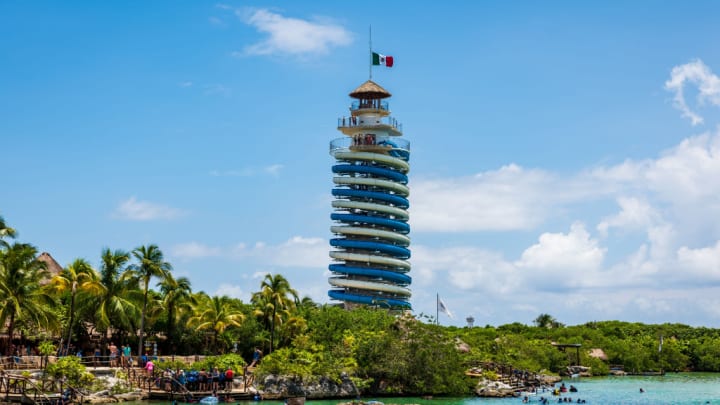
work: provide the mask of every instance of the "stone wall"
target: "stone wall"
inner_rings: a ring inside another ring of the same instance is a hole
[[[339,382],[326,377],[315,377],[307,379],[303,379],[287,376],[268,375],[263,381],[260,388],[265,398],[282,398],[303,396],[309,399],[352,398],[358,397],[359,393],[351,380],[344,376]]]

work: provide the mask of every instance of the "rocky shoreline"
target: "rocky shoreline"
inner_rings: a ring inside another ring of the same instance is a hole
[[[352,381],[347,376],[343,376],[339,382],[326,377],[320,377],[314,382],[302,381],[289,377],[271,375],[265,378],[262,385],[262,394],[264,398],[281,398],[302,396],[308,399],[332,399],[356,398],[361,395]],[[495,381],[484,378],[480,378],[475,389],[475,394],[480,397],[507,397],[516,396],[518,391],[523,388],[513,387],[500,381]],[[560,376],[546,375],[538,375],[536,379],[537,386],[543,386],[550,387],[562,380]],[[393,394],[388,391],[388,395]]]
[[[514,387],[501,381],[490,380],[485,378],[481,378],[476,387],[475,394],[480,397],[488,397],[492,398],[505,397],[512,397],[517,396],[519,391],[528,387]],[[538,380],[539,386],[551,387],[562,380],[562,377],[547,375],[539,375]]]

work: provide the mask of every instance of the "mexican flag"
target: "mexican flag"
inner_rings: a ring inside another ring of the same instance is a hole
[[[375,65],[383,65],[387,67],[392,67],[394,61],[393,56],[388,56],[373,52],[372,55],[372,64]]]

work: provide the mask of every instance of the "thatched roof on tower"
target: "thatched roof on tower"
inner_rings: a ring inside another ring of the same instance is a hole
[[[46,252],[42,252],[37,259],[39,261],[45,262],[47,266],[47,269],[50,273],[50,278],[62,272],[63,268],[50,254]]]
[[[391,97],[390,93],[372,80],[368,80],[353,91],[348,96],[358,99],[381,99]]]

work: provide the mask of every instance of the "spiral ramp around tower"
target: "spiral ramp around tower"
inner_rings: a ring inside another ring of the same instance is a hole
[[[329,253],[335,262],[328,267],[334,275],[328,280],[333,288],[328,293],[331,298],[342,301],[395,309],[410,309],[410,276],[406,274],[410,269],[409,259],[411,255],[407,210],[409,206],[407,180],[409,152],[405,150],[390,147],[370,152],[349,149],[335,151],[333,155],[338,162],[333,167],[335,189],[331,190],[335,199],[332,204],[335,210],[330,217],[336,222],[330,229],[335,236],[329,243],[335,249]]]

